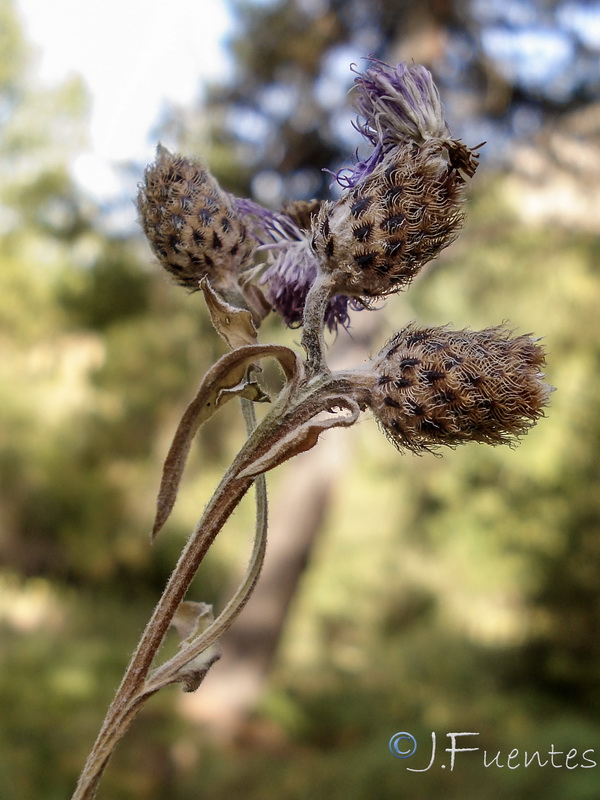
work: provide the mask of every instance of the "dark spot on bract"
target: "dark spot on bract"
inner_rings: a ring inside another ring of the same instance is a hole
[[[405,401],[405,406],[408,413],[418,417],[425,416],[425,410],[423,406],[410,398]]]
[[[451,404],[455,402],[457,398],[456,393],[450,390],[445,389],[438,392],[435,397],[436,402],[439,402],[443,404]]]
[[[444,432],[440,425],[439,425],[430,420],[423,420],[420,425],[420,429],[421,433],[432,435],[439,435]]]
[[[412,357],[407,357],[402,359],[399,364],[400,369],[402,369],[419,365],[422,361],[418,358]]]
[[[353,229],[353,234],[356,239],[360,242],[364,242],[368,240],[372,231],[373,227],[372,225],[368,223]]]
[[[430,337],[430,332],[425,330],[419,330],[421,331],[416,331],[407,335],[405,340],[407,345],[411,346],[427,341]]]
[[[404,244],[404,240],[391,240],[384,243],[384,248],[385,252],[388,257],[396,257],[399,252],[402,248]]]
[[[203,226],[209,226],[213,219],[214,214],[207,208],[202,208],[198,213],[198,219]]]
[[[403,186],[399,185],[397,186],[393,186],[385,192],[384,198],[384,202],[389,205],[394,205],[399,201],[403,194],[404,190]]]
[[[466,377],[470,384],[476,387],[480,386],[484,381],[485,379],[480,375],[468,374]]]
[[[355,256],[354,260],[358,267],[362,269],[368,269],[372,267],[376,259],[376,253],[368,252],[363,254]]]
[[[445,373],[441,371],[433,369],[423,371],[422,373],[424,381],[430,384],[432,384],[441,379],[445,377]]]
[[[399,403],[391,397],[390,396],[386,396],[383,401],[385,405],[393,408],[397,408],[397,409],[401,408],[401,404]]]
[[[410,387],[413,385],[413,381],[409,378],[405,378],[403,377],[395,381],[395,384],[396,388],[401,389]]]
[[[351,207],[351,214],[355,217],[359,217],[366,211],[370,204],[372,199],[372,198],[368,196],[359,198]]]
[[[394,233],[402,226],[405,221],[405,217],[404,214],[397,214],[389,217],[385,219],[381,225],[382,229],[390,233]]]

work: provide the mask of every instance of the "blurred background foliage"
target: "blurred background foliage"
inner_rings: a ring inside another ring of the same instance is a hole
[[[456,768],[411,774],[387,752],[388,738],[399,729],[418,737],[422,768],[434,729],[443,750],[446,731],[476,731],[487,753],[547,750],[593,749],[600,765],[600,387],[599,102],[598,16],[587,2],[335,0],[236,1],[235,81],[212,89],[207,105],[165,119],[162,135],[176,139],[183,152],[203,152],[225,187],[268,204],[331,193],[330,175],[357,147],[347,93],[353,77],[347,67],[362,54],[423,62],[436,73],[453,130],[471,143],[488,140],[470,199],[468,224],[460,239],[403,296],[390,299],[379,312],[357,314],[350,332],[340,332],[332,347],[359,363],[407,320],[478,328],[508,320],[520,330],[542,334],[549,354],[548,379],[557,387],[548,414],[515,451],[473,445],[436,457],[400,456],[367,418],[354,429],[325,436],[307,470],[330,487],[325,495],[292,462],[272,476],[274,558],[283,558],[293,494],[316,521],[295,553],[297,566],[283,588],[265,579],[265,599],[281,606],[279,616],[261,615],[259,636],[241,615],[224,675],[255,675],[252,688],[236,700],[235,683],[219,687],[219,663],[197,695],[180,697],[174,690],[154,699],[127,736],[109,769],[101,796],[113,798],[389,798],[471,797],[572,799],[597,798],[600,769],[484,768],[479,754],[458,755]],[[187,296],[160,276],[138,231],[113,232],[107,210],[91,201],[70,178],[69,161],[86,140],[86,90],[78,79],[43,91],[31,78],[29,51],[10,0],[0,0],[0,409],[0,621],[4,642],[0,659],[0,796],[25,800],[67,798],[129,655],[189,531],[243,432],[233,403],[202,432],[174,518],[153,548],[147,543],[160,467],[175,423],[205,369],[222,352],[197,295]],[[249,501],[234,517],[196,581],[194,598],[222,605],[249,552],[253,510]],[[270,318],[261,337],[293,344],[300,338]]]

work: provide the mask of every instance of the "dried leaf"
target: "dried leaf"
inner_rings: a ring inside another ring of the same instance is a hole
[[[235,306],[230,303],[214,290],[206,278],[202,278],[199,285],[203,292],[212,323],[215,329],[226,342],[233,349],[246,345],[254,345],[257,341],[257,330],[252,320],[252,314],[247,310]]]
[[[204,603],[184,601],[179,606],[171,622],[172,626],[176,629],[181,639],[180,651],[206,630],[214,621],[212,606]],[[174,676],[170,676],[169,683],[178,682],[183,683],[184,691],[190,692],[196,691],[209,669],[221,656],[220,647],[216,644],[212,644],[208,648],[181,667]]]
[[[267,393],[263,391],[259,385],[253,381],[243,381],[233,387],[223,389],[218,393],[217,400],[217,404],[220,405],[227,401],[231,397],[236,396],[245,398],[254,402],[270,402],[271,398]]]
[[[297,376],[302,370],[302,363],[298,355],[291,349],[278,345],[260,345],[256,344],[238,348],[222,357],[206,374],[195,397],[187,407],[179,424],[165,462],[157,502],[157,509],[151,538],[156,536],[166,521],[174,505],[180,482],[193,439],[201,425],[220,407],[233,397],[240,395],[262,402],[267,397],[255,383],[246,381],[245,377],[248,366],[265,357],[273,357],[278,360],[288,380]]]
[[[179,605],[170,624],[176,629],[183,643],[190,640],[203,631],[214,621],[213,609],[212,605],[200,602],[186,601],[182,601]]]
[[[240,473],[240,478],[254,477],[275,467],[295,456],[310,449],[315,446],[321,433],[329,428],[338,427],[347,427],[355,423],[360,413],[360,407],[350,398],[337,398],[337,405],[348,409],[352,413],[344,416],[336,416],[320,421],[311,420],[293,431],[284,438],[276,443],[269,451],[253,462]]]

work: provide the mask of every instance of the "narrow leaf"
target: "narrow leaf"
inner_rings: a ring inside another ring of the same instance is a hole
[[[166,521],[173,507],[192,442],[199,428],[219,408],[232,398],[239,395],[261,402],[267,397],[257,385],[245,380],[246,368],[256,361],[266,357],[273,357],[278,360],[288,380],[297,376],[302,370],[302,362],[294,351],[286,347],[278,345],[247,345],[236,349],[222,357],[206,374],[195,397],[187,407],[179,424],[164,464],[162,478],[157,500],[157,508],[152,533],[152,539],[156,536]]]

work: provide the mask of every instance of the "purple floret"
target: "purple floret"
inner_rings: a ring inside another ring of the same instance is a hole
[[[307,235],[287,214],[272,211],[249,199],[233,198],[237,210],[243,217],[252,235],[256,239],[259,251],[267,252],[269,263],[260,280],[260,284],[266,287],[266,294],[270,303],[290,328],[302,325],[306,297],[318,274],[318,262]],[[331,299],[325,315],[325,323],[330,331],[336,330],[339,324],[346,328],[349,323],[349,297],[338,295]]]
[[[440,97],[430,72],[421,65],[409,66],[402,62],[393,66],[377,59],[371,59],[371,64],[362,74],[357,72],[355,80],[356,92],[354,103],[359,115],[354,126],[374,148],[367,158],[357,162],[353,167],[341,169],[335,176],[339,184],[345,188],[351,188],[370,175],[392,149],[406,145],[412,141],[422,143],[431,138],[447,138],[449,134]]]

